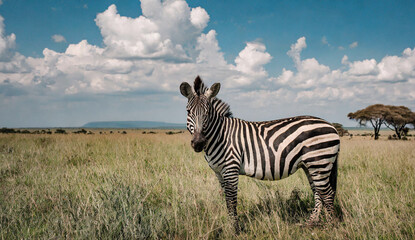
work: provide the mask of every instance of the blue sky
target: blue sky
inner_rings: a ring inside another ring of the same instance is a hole
[[[17,127],[78,126],[90,121],[123,120],[147,120],[177,122],[185,122],[185,101],[177,90],[181,81],[191,82],[198,73],[207,83],[222,82],[222,89],[219,97],[230,103],[235,116],[250,120],[266,120],[306,114],[320,116],[332,122],[340,122],[347,126],[355,126],[354,122],[347,119],[347,113],[375,103],[402,105],[415,109],[415,30],[414,1],[189,1],[125,0],[121,1],[44,0],[40,1],[0,0],[0,14],[4,22],[0,26],[0,111],[8,113],[0,115],[0,126]]]

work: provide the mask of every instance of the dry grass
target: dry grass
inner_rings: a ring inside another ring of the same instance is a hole
[[[298,225],[306,220],[313,205],[312,194],[304,174],[300,169],[294,176],[278,182],[267,182],[241,177],[238,209],[243,230],[239,236],[234,236],[226,212],[225,202],[214,174],[205,162],[201,154],[194,153],[190,147],[188,133],[167,135],[162,131],[151,135],[129,130],[128,134],[96,135],[0,135],[0,239],[45,238],[101,238],[105,239],[122,238],[191,238],[234,238],[251,239],[256,238],[305,239],[413,239],[415,235],[415,141],[376,141],[355,137],[351,139],[343,137],[339,169],[337,209],[343,208],[342,221],[333,227],[307,228]]]

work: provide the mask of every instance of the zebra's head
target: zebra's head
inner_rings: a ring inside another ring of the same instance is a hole
[[[188,103],[186,108],[188,113],[187,118],[187,129],[192,135],[191,145],[196,152],[201,152],[204,148],[207,142],[205,132],[208,126],[209,122],[209,114],[211,103],[211,98],[215,97],[218,93],[220,89],[220,84],[218,83],[213,84],[209,89],[205,87],[203,82],[199,76],[197,76],[194,82],[193,89],[187,82],[183,82],[180,86],[180,91],[182,95],[188,99]]]

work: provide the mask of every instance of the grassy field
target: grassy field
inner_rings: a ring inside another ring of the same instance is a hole
[[[209,168],[202,155],[194,153],[190,146],[190,135],[186,133],[169,135],[158,129],[156,134],[144,134],[140,131],[127,130],[128,134],[60,135],[0,134],[0,239],[25,239],[29,238],[56,239],[67,238],[84,239],[97,238],[108,239],[119,238],[128,239],[159,238],[178,239],[213,238],[270,239],[415,239],[415,141],[388,141],[384,139],[377,141],[362,137],[342,137],[336,206],[343,210],[342,221],[335,226],[310,228],[301,226],[307,218],[313,206],[312,194],[304,173],[300,170],[289,178],[276,182],[259,181],[242,176],[240,181],[238,210],[243,231],[236,237],[227,216],[225,202],[215,175]]]

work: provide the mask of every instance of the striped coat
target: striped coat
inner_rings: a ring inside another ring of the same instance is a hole
[[[340,146],[340,140],[336,130],[332,125],[322,119],[310,116],[302,116],[263,122],[251,122],[232,117],[229,105],[215,97],[221,85],[215,84],[208,90],[198,76],[192,89],[188,83],[182,83],[180,89],[182,94],[188,98],[187,111],[188,109],[187,126],[193,137],[191,143],[192,147],[198,152],[204,150],[206,160],[215,173],[225,193],[229,213],[235,221],[235,226],[238,231],[237,212],[236,213],[238,182],[239,175],[244,175],[262,180],[277,180],[285,178],[294,173],[298,168],[302,168],[306,173],[312,190],[314,194],[315,206],[308,223],[313,224],[318,222],[322,206],[326,207],[329,220],[334,212],[333,202],[336,190],[337,176],[337,159]]]

